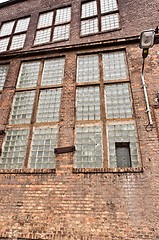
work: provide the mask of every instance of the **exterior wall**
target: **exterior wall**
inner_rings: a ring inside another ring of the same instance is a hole
[[[152,48],[145,64],[145,78],[154,125],[152,129],[146,127],[148,123],[141,80],[141,70],[142,62],[141,51],[138,46],[137,40],[130,42],[126,41],[116,45],[116,40],[104,45],[100,44],[86,46],[85,43],[121,38],[138,36],[143,29],[157,27],[157,4],[146,1],[142,2],[136,1],[119,1],[122,30],[85,38],[79,38],[79,14],[78,9],[80,1],[33,1],[28,0],[15,5],[7,6],[1,9],[1,21],[12,19],[26,15],[31,14],[31,21],[28,32],[25,48],[20,51],[15,51],[0,56],[0,63],[10,62],[10,67],[6,82],[2,93],[0,105],[0,129],[2,133],[6,128],[11,108],[21,61],[35,59],[62,54],[66,55],[66,62],[61,106],[60,113],[58,147],[74,146],[75,107],[76,56],[80,53],[89,53],[108,50],[126,49],[127,58],[131,84],[134,107],[142,164],[143,168],[133,172],[107,172],[81,173],[73,171],[74,153],[67,153],[56,155],[56,172],[48,171],[40,172],[25,170],[0,170],[0,239],[16,240],[21,239],[50,239],[105,240],[159,240],[159,234],[159,168],[159,110],[156,98],[159,78],[158,73],[159,67],[158,44]],[[58,47],[58,51],[52,48],[51,44],[39,48],[31,47],[36,27],[32,22],[37,21],[38,12],[48,10],[48,6],[55,7],[61,6],[72,2],[73,10],[72,32],[70,41],[63,43],[57,43],[53,47]],[[0,144],[5,135],[1,134],[0,139]],[[78,48],[73,44],[84,44]],[[48,48],[49,52],[44,52],[44,48]],[[154,14],[152,19],[152,8]]]

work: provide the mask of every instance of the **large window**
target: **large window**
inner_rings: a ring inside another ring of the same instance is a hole
[[[69,39],[70,31],[71,11],[71,7],[65,7],[67,8],[63,8],[52,11],[47,12],[39,14],[39,19],[37,27],[37,30],[34,43],[35,45],[40,44],[51,42],[53,42],[67,40]]]
[[[64,65],[65,61],[63,57],[59,58],[47,59],[39,61],[23,62],[21,66],[12,108],[9,123],[4,142],[2,151],[2,155],[0,159],[0,169],[19,169],[25,167],[37,169],[51,168],[55,168],[55,164],[54,147],[56,147],[58,128],[61,95],[64,72]]]
[[[108,31],[113,31],[111,30],[119,29],[119,17],[117,1],[115,0],[95,0],[91,1],[87,1],[82,3],[81,18],[81,35],[94,34],[99,32]]]
[[[115,52],[110,52],[91,55],[86,55],[78,56],[77,63],[76,106],[76,153],[74,167],[77,168],[116,168],[135,167],[139,166],[139,159],[137,139],[135,122],[133,117],[133,113],[131,93],[130,84],[128,76],[125,52],[123,51],[117,51]]]
[[[0,52],[11,50],[19,49],[23,48],[25,42],[26,34],[28,27],[30,19],[30,17],[26,17],[26,18],[5,22],[1,25],[0,32]]]

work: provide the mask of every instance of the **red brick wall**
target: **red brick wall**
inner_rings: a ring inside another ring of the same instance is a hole
[[[142,63],[141,52],[137,44],[116,45],[114,40],[114,46],[110,47],[105,45],[99,49],[96,47],[75,52],[74,50],[67,51],[65,48],[61,49],[62,53],[66,54],[66,62],[65,75],[60,115],[60,126],[58,146],[62,147],[74,144],[75,104],[75,76],[76,54],[79,52],[126,48],[134,106],[143,170],[142,172],[122,173],[73,173],[72,169],[73,165],[74,153],[67,153],[58,155],[56,159],[56,173],[37,173],[25,172],[17,173],[9,171],[0,173],[0,239],[30,239],[95,240],[159,240],[159,163],[159,108],[155,98],[159,89],[159,57],[158,53],[159,49],[158,45],[154,46],[150,51],[150,56],[146,59],[145,72],[145,78],[154,125],[151,131],[146,131],[146,127],[148,123],[144,97],[141,80],[141,67]],[[121,7],[119,7],[123,26],[122,30],[88,38],[79,39],[77,34],[79,21],[76,17],[72,23],[74,27],[71,40],[65,45],[128,36],[134,36],[144,29],[156,26],[157,17],[157,5],[154,1],[149,5],[149,1],[139,2],[138,0],[125,2],[120,0],[119,3]],[[5,129],[8,119],[21,60],[45,56],[40,52],[35,56],[31,52],[24,56],[19,52],[18,58],[8,55],[7,59],[2,54],[0,63],[11,62],[8,77],[2,95],[0,110],[0,130]],[[31,22],[27,39],[26,49],[30,50],[31,43],[33,39],[34,31],[36,27],[33,23],[37,18],[38,11],[42,11],[48,9],[49,4],[56,7],[60,5],[60,1],[29,1],[29,0],[12,6],[0,9],[2,21],[10,19],[30,13],[32,14]],[[77,8],[79,1],[69,1],[73,3],[74,12],[74,16],[78,17]],[[52,50],[47,53],[51,56],[58,55],[58,53]],[[153,19],[151,14],[152,8],[154,12]],[[61,1],[65,4],[68,1]]]

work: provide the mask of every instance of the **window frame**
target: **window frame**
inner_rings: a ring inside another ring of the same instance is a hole
[[[24,48],[25,46],[26,39],[27,33],[29,27],[30,21],[31,16],[30,15],[26,15],[26,16],[19,18],[14,19],[7,21],[2,22],[0,26],[0,31],[1,29],[3,25],[3,24],[11,22],[15,21],[14,22],[13,27],[11,32],[12,33],[7,35],[1,36],[0,35],[0,40],[2,39],[9,38],[9,39],[6,50],[4,51],[0,51],[0,52],[13,51],[19,50]],[[12,41],[14,37],[15,36],[22,35],[20,34],[25,34],[25,38],[24,42],[23,47],[16,48],[14,49],[10,49],[12,42]],[[15,32],[17,24],[19,20],[25,19],[28,18],[29,18],[29,21],[27,29],[23,31],[17,32]]]
[[[65,55],[61,55],[59,56],[52,56],[44,58],[28,59],[22,60],[20,66],[19,70],[16,84],[16,88],[14,94],[24,92],[30,91],[34,91],[35,93],[30,120],[28,123],[21,123],[17,124],[11,123],[9,121],[6,131],[8,130],[25,129],[29,129],[29,132],[28,137],[26,141],[26,149],[25,154],[23,160],[23,167],[21,168],[13,169],[9,169],[10,172],[19,172],[17,173],[24,172],[41,172],[48,173],[52,172],[55,173],[55,168],[30,168],[30,164],[29,160],[30,160],[32,146],[32,142],[34,135],[34,129],[47,128],[56,128],[57,132],[56,137],[56,142],[55,146],[56,148],[58,137],[59,126],[60,118],[60,113],[61,103],[63,84],[64,77],[65,61]],[[61,89],[60,99],[59,112],[59,117],[58,121],[52,121],[46,122],[42,121],[38,122],[37,119],[38,105],[40,97],[40,92],[43,90],[48,90],[53,89]],[[42,82],[44,66],[45,61],[49,60],[53,60],[55,59],[64,59],[63,67],[63,71],[62,82],[57,84],[42,84]],[[23,63],[32,62],[36,61],[34,62],[39,61],[40,65],[39,64],[38,77],[36,83],[36,85],[31,87],[18,87],[19,79],[20,78],[22,69],[21,68]],[[2,153],[5,146],[5,137],[2,146]],[[0,169],[0,172],[4,172],[9,170],[8,169]],[[12,108],[14,105],[14,99],[12,102]],[[10,113],[10,118],[8,119],[11,119],[12,110]],[[56,167],[56,162],[54,164]]]
[[[72,15],[72,5],[70,4],[66,6],[60,6],[62,7],[50,9],[43,12],[40,12],[38,16],[38,22],[37,20],[36,30],[34,36],[33,47],[35,47],[48,44],[56,43],[61,42],[68,41],[71,33],[71,28],[70,26],[69,37],[67,39],[53,40],[54,32],[55,28],[59,26],[71,25]],[[61,23],[57,23],[56,25],[55,21],[56,21],[57,10],[68,8],[70,7],[71,9],[71,14],[70,21],[68,21]],[[50,26],[38,28],[39,18],[40,20],[40,15],[47,13],[50,13],[48,12],[53,12],[52,24]],[[50,40],[46,42],[40,43],[35,43],[37,33],[41,31],[42,30],[47,30],[45,29],[49,29],[51,30],[50,35]]]
[[[93,0],[83,0],[81,1],[80,14],[80,37],[85,37],[98,34],[106,33],[120,30],[121,28],[120,20],[119,9],[118,0],[116,0],[118,8],[117,10],[107,12],[103,13],[101,13],[101,7],[100,0],[95,0],[93,1],[96,1],[97,7],[97,14],[92,16],[82,18],[82,5],[86,3],[92,2]],[[119,26],[115,28],[111,29],[105,30],[102,31],[102,17],[105,16],[110,16],[114,14],[118,14],[119,24]],[[99,30],[95,33],[90,33],[82,34],[81,32],[82,26],[82,22],[88,20],[94,19],[97,18],[98,24],[97,23],[98,29]]]
[[[76,84],[75,82],[76,90],[76,95],[77,93],[77,89],[81,87],[95,86],[99,86],[100,96],[101,94],[100,101],[100,108],[101,106],[100,115],[101,115],[99,120],[77,120],[77,110],[76,111],[75,126],[77,128],[81,126],[89,126],[94,125],[101,126],[102,134],[101,143],[103,147],[102,149],[103,153],[102,155],[103,161],[103,166],[100,168],[78,168],[73,165],[73,173],[84,173],[91,172],[89,173],[108,172],[116,173],[121,172],[142,172],[143,170],[140,151],[140,147],[138,135],[138,131],[136,125],[136,121],[134,113],[135,112],[133,100],[132,90],[130,78],[129,73],[127,56],[125,48],[115,49],[106,51],[102,51],[88,52],[77,54],[76,69]],[[109,159],[108,136],[108,126],[115,122],[117,124],[134,124],[137,144],[138,162],[138,167],[113,168],[109,166]],[[106,99],[105,90],[105,86],[115,84],[121,84],[126,82],[129,86],[129,92],[131,100],[132,112],[132,117],[128,118],[110,118],[106,116],[106,107],[105,103]],[[126,79],[110,80],[104,80],[104,69],[102,55],[106,53],[120,52],[119,51],[125,52],[125,59],[127,76]],[[77,81],[78,71],[78,57],[83,56],[87,56],[90,55],[98,55],[99,80],[95,82],[84,82],[80,83]],[[75,131],[75,144],[76,142],[76,129]],[[77,102],[77,95],[75,97]],[[74,164],[75,162],[75,155],[74,157]],[[77,104],[76,107],[77,108]]]

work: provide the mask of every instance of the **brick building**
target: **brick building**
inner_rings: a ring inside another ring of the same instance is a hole
[[[159,24],[158,19],[159,9],[156,1],[148,0],[141,1],[103,0],[44,0],[12,0],[0,2],[0,151],[0,239],[27,239],[31,240],[36,239],[49,240],[53,239],[82,240],[159,240],[159,107],[157,96],[159,89],[159,52],[158,43],[153,46],[145,63],[145,78],[153,125],[149,126],[144,94],[141,78],[142,58],[142,52],[139,46],[139,34],[146,29],[154,29]]]

